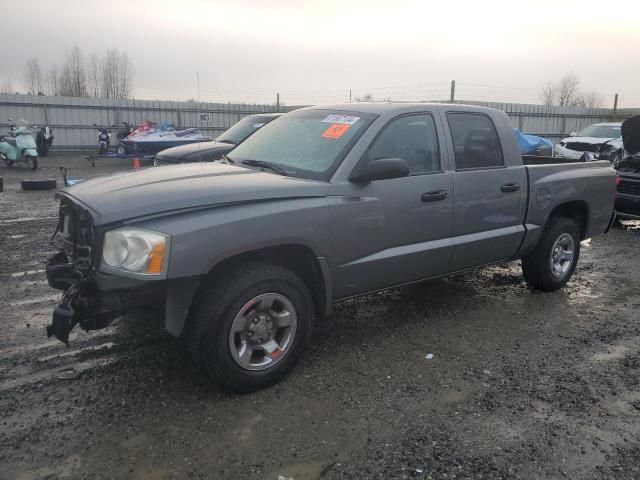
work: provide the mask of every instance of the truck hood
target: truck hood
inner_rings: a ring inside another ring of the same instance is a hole
[[[221,158],[223,154],[228,152],[235,147],[235,145],[221,142],[212,141],[208,142],[201,142],[178,146],[162,150],[154,156],[163,162],[172,163],[188,162],[207,161],[212,161]]]
[[[624,121],[621,128],[624,147],[627,152],[632,155],[640,153],[640,116],[635,116]]]
[[[181,210],[226,204],[324,196],[328,188],[328,184],[324,182],[287,177],[242,167],[217,163],[196,163],[192,164],[173,165],[96,178],[62,190],[62,194],[76,198],[93,212],[95,226],[159,214],[164,214]]]

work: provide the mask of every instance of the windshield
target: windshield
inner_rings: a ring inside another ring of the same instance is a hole
[[[593,125],[586,128],[580,132],[578,136],[581,137],[609,138],[617,138],[621,136],[621,126],[609,126]]]
[[[237,144],[242,142],[254,132],[276,117],[268,116],[256,116],[252,115],[244,118],[237,122],[217,138],[215,141],[227,143]]]
[[[236,163],[240,163],[245,160],[257,160],[272,163],[285,170],[288,175],[321,180],[328,180],[353,144],[376,117],[376,115],[354,112],[313,109],[292,112],[273,121],[250,137],[232,151],[228,157]]]

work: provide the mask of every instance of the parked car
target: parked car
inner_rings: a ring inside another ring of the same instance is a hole
[[[616,170],[618,175],[618,182],[617,186],[615,208],[617,216],[622,219],[640,219],[640,116],[636,116],[625,121],[622,125],[622,137],[627,156],[613,165]]]
[[[93,179],[62,190],[57,240],[63,248],[50,259],[46,268],[49,285],[65,292],[55,309],[47,332],[66,342],[74,324],[88,330],[103,328],[115,318],[139,308],[164,307],[165,329],[187,343],[195,361],[203,366],[213,380],[233,391],[254,391],[279,381],[302,357],[315,319],[329,314],[333,302],[484,265],[521,259],[524,277],[532,287],[545,291],[558,290],[570,279],[578,261],[581,240],[607,231],[613,220],[615,173],[607,161],[561,163],[555,158],[522,156],[506,113],[494,109],[462,105],[369,103],[307,108],[291,112],[254,133],[228,155],[229,163],[188,164],[173,168],[156,168]]]
[[[621,159],[623,152],[621,134],[621,122],[597,123],[588,127],[578,133],[572,132],[570,137],[562,139],[555,149],[557,156],[575,159],[580,159],[585,152],[593,154],[597,158],[606,159],[612,162]]]
[[[223,155],[231,151],[234,147],[260,128],[281,115],[281,113],[267,113],[263,114],[250,115],[240,120],[213,141],[197,143],[193,144],[175,147],[163,150],[154,156],[154,166],[158,166],[170,164],[197,162],[209,162],[221,159]]]

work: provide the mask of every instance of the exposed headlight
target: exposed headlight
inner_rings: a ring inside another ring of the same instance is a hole
[[[165,272],[168,255],[169,236],[158,232],[130,227],[123,227],[106,232],[104,239],[102,257],[102,269],[133,274],[149,276],[159,276]]]

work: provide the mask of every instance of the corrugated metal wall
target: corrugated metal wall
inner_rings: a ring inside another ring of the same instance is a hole
[[[118,125],[123,121],[136,125],[148,120],[159,122],[169,122],[180,128],[199,127],[205,133],[215,137],[246,115],[263,112],[276,112],[276,105],[201,103],[187,102],[131,100],[116,100],[89,98],[55,97],[14,94],[0,94],[0,132],[8,125],[6,118],[25,119],[35,125],[46,124],[53,128],[55,137],[54,148],[94,148],[98,134],[92,124],[108,126]],[[523,104],[464,101],[457,102],[491,107],[503,110],[508,114],[514,126],[523,132],[542,136],[556,141],[574,131],[578,131],[590,124],[610,120],[620,121],[630,116],[640,114],[640,109],[621,109],[614,118],[610,109],[588,109],[577,107],[557,107]],[[199,113],[210,113],[210,123],[199,123]],[[297,107],[281,107],[280,111],[289,111]]]
[[[123,121],[136,125],[146,120],[173,123],[176,127],[185,128],[197,127],[210,136],[216,137],[244,116],[262,112],[276,112],[276,105],[231,104],[161,101],[125,100],[116,100],[92,98],[55,97],[14,94],[0,94],[0,132],[8,126],[7,118],[25,119],[34,125],[46,124],[54,129],[54,148],[93,148],[97,141],[97,132],[93,124],[105,126],[118,125]],[[210,113],[210,120],[207,124],[199,122],[199,113]],[[293,107],[282,107],[280,111],[288,111]]]
[[[494,108],[505,111],[511,120],[513,126],[519,129],[524,133],[536,135],[549,139],[555,142],[567,136],[572,132],[578,132],[591,124],[608,121],[622,121],[628,117],[640,114],[640,109],[619,109],[614,116],[612,109],[598,109],[578,107],[566,107],[524,104],[466,101],[456,101],[456,103],[469,104]]]

